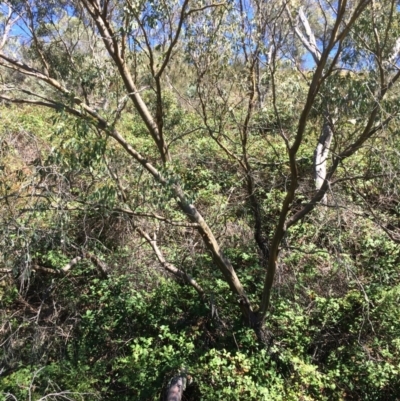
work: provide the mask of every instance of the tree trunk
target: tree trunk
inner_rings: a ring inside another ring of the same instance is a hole
[[[328,115],[325,119],[321,134],[319,138],[317,146],[314,153],[314,174],[316,190],[320,190],[325,181],[327,172],[326,164],[333,135],[332,125],[333,123]],[[321,204],[326,204],[326,193],[321,200]]]

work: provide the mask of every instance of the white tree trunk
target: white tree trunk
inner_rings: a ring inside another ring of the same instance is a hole
[[[333,122],[326,116],[320,137],[316,148],[314,152],[314,172],[315,184],[317,191],[320,190],[326,178],[327,168],[326,166],[333,134],[332,126]],[[321,201],[322,204],[326,204],[326,193]]]

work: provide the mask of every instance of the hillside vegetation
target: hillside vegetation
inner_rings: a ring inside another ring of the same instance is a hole
[[[399,133],[400,15],[396,1],[317,2],[241,1],[210,3],[195,0],[165,1],[28,0],[0,3],[0,390],[2,400],[171,400],[175,378],[186,382],[182,400],[343,400],[388,401],[400,399],[400,137]]]

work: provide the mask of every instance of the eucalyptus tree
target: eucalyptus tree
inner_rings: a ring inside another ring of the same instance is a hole
[[[156,235],[149,232],[146,218],[175,229],[184,237],[192,229],[202,239],[205,249],[229,286],[234,296],[231,301],[241,310],[246,324],[255,330],[260,340],[265,340],[264,324],[268,314],[275,275],[279,264],[279,255],[287,232],[322,203],[329,207],[329,195],[341,180],[356,180],[357,176],[347,175],[346,160],[355,156],[365,143],[391,125],[397,117],[399,108],[395,93],[399,76],[398,20],[397,2],[364,0],[352,1],[265,2],[260,0],[223,2],[211,2],[192,0],[150,1],[78,0],[13,0],[2,4],[3,20],[0,65],[8,81],[3,81],[0,96],[4,101],[46,107],[71,116],[101,141],[111,138],[133,163],[125,172],[134,176],[138,171],[153,181],[159,200],[165,203],[165,214],[158,209],[141,211],[136,203],[133,188],[129,188],[106,155],[100,155],[116,188],[113,209],[129,216],[132,226],[149,245],[162,267],[194,287],[203,299],[207,295],[202,287],[201,276],[193,278],[182,269],[169,262]],[[224,230],[213,226],[209,212],[196,204],[193,194],[187,190],[187,178],[177,168],[186,155],[174,151],[174,143],[198,135],[204,136],[217,145],[230,161],[243,185],[251,220],[254,243],[259,250],[259,263],[263,276],[260,293],[249,294],[239,278],[236,265],[225,255],[223,247]],[[286,166],[288,173],[278,213],[271,221],[261,206],[266,174],[261,174],[260,166],[273,169]],[[310,177],[300,167],[302,150],[306,144],[312,119],[321,125],[321,136],[315,146],[316,189],[311,191],[300,184]],[[120,120],[130,113],[138,120],[152,146],[135,147],[119,128]],[[172,122],[172,112],[166,103],[167,96],[173,96],[184,114],[190,112],[196,117],[191,125],[177,128]],[[260,144],[278,153],[279,162],[265,162]],[[190,85],[176,83],[180,72],[186,74]],[[169,207],[173,201],[180,214]],[[254,137],[261,136],[256,148]]]

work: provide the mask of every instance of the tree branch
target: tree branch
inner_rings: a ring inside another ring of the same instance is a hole
[[[177,267],[170,263],[166,261],[161,250],[160,249],[157,244],[156,236],[154,233],[154,238],[152,239],[149,234],[144,231],[143,229],[135,225],[132,221],[132,224],[136,230],[148,243],[152,248],[157,257],[157,258],[164,269],[172,273],[177,277],[181,279],[186,283],[192,286],[198,293],[201,298],[204,299],[205,295],[204,291],[201,287],[192,277],[182,270],[178,269]]]

